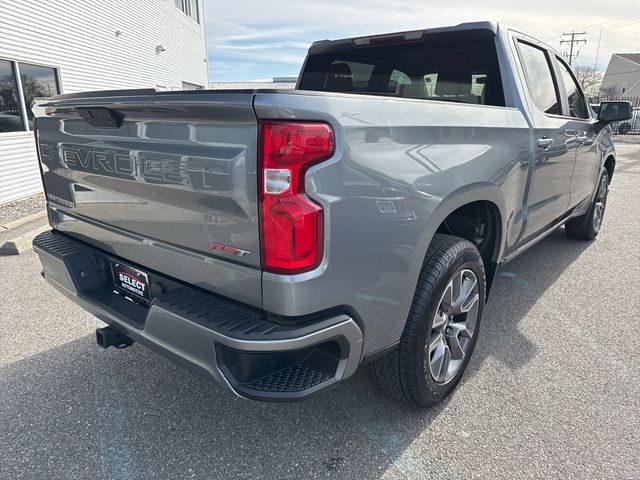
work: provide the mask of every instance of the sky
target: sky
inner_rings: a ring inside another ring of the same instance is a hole
[[[218,0],[204,0],[210,81],[245,81],[270,80],[276,76],[294,76],[298,74],[309,46],[314,41],[453,25],[463,22],[486,20],[504,22],[537,38],[562,51],[566,47],[559,44],[563,32],[588,32],[582,37],[588,42],[581,46],[573,65],[595,66],[600,70],[605,70],[612,53],[640,53],[640,0],[539,0],[524,2],[504,0],[457,0],[446,6],[446,2],[433,2],[414,0],[387,2],[376,0],[238,0],[234,2]]]

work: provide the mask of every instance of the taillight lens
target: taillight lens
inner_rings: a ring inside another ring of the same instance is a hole
[[[305,192],[305,173],[308,168],[331,157],[335,150],[334,132],[328,124],[320,123],[285,122],[268,121],[260,123],[261,147],[260,203],[262,263],[265,270],[277,273],[292,274],[311,270],[320,264],[323,252],[323,212],[321,207],[308,198]]]

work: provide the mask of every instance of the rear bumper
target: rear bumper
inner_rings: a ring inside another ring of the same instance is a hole
[[[173,280],[153,273],[149,276],[162,287],[162,292],[154,297],[148,306],[135,303],[113,292],[109,270],[106,266],[109,257],[101,251],[54,231],[41,234],[32,243],[43,265],[43,276],[51,285],[94,315],[139,343],[204,376],[240,396],[257,400],[286,401],[301,399],[330,386],[354,373],[360,363],[362,351],[362,332],[354,320],[345,314],[318,315],[306,318],[294,323],[275,320],[264,312],[178,283]]]

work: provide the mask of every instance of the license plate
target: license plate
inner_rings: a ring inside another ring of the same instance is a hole
[[[114,283],[117,289],[125,293],[133,295],[135,297],[148,301],[150,300],[148,274],[133,267],[117,261],[111,260],[111,267],[113,275]]]

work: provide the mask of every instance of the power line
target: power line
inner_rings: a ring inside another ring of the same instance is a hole
[[[582,28],[583,31],[587,33],[594,33],[598,32],[602,30],[606,31],[607,30],[628,27],[640,22],[640,14],[636,14],[631,16],[609,21],[599,24],[588,25],[588,26]],[[557,35],[545,41],[545,43],[550,43],[557,39],[563,38],[564,34],[560,35]]]
[[[568,62],[570,66],[575,58],[579,53],[579,51],[574,54],[574,45],[578,46],[588,43],[584,38],[579,38],[587,34],[587,32],[577,32],[573,31],[570,33],[563,33],[560,45],[565,44],[569,44]],[[566,39],[563,37],[570,37],[570,39]]]
[[[625,23],[621,23],[609,26],[607,26],[601,29],[601,30],[606,31],[623,28],[631,27],[640,22],[640,19],[637,19],[633,20],[629,20],[629,21]],[[590,31],[595,33],[595,30]]]
[[[640,14],[623,17],[616,20],[609,20],[605,22],[601,23],[597,23],[592,25],[588,25],[585,27],[583,27],[583,30],[587,30],[596,31],[602,29],[606,29],[613,25],[620,23],[626,23],[634,20],[640,18]]]
[[[600,24],[596,24],[587,26],[582,29],[590,32],[597,31],[602,29],[606,30],[612,28],[618,28],[618,26],[622,26],[627,23],[634,23],[640,19],[640,13],[635,15],[629,16],[615,20],[608,21]]]
[[[606,68],[607,60],[601,58],[601,47],[603,32],[618,29],[633,27],[640,22],[640,14],[636,14],[631,16],[588,26],[583,28],[581,32],[563,33],[563,34],[548,40],[544,43],[550,43],[556,39],[559,39],[559,45],[561,49],[563,44],[567,44],[570,46],[564,50],[563,55],[567,58],[570,65],[575,62],[582,50],[582,47],[587,43],[587,39],[583,38],[585,34],[590,42],[597,34],[597,46],[595,56],[580,57],[580,65],[586,65],[593,62],[593,67],[596,71],[600,68]]]

